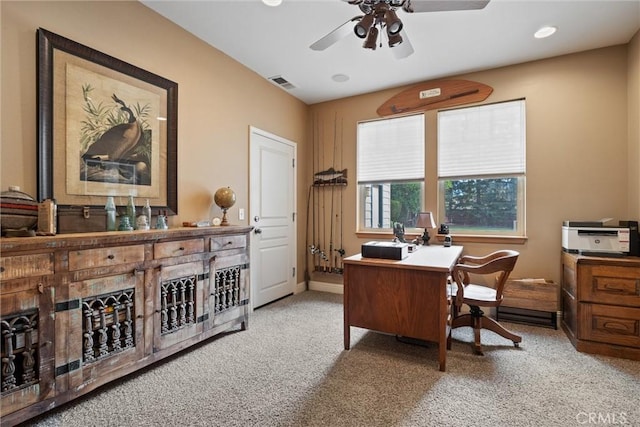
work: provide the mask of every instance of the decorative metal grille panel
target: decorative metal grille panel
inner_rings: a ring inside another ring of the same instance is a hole
[[[37,310],[7,316],[2,318],[1,323],[2,340],[1,345],[1,390],[2,394],[37,383],[39,379],[38,327],[39,315]]]
[[[83,321],[83,362],[89,362],[96,361],[135,346],[134,322],[135,314],[135,294],[134,289],[128,289],[117,292],[88,298],[82,301]]]
[[[195,303],[196,295],[195,291],[197,283],[197,275],[190,276],[169,280],[161,283],[161,334],[166,334],[171,333],[184,327],[195,323]]]
[[[222,312],[231,308],[241,305],[240,300],[240,287],[241,267],[239,265],[221,269],[215,271],[214,289],[212,293],[215,299],[215,313]]]

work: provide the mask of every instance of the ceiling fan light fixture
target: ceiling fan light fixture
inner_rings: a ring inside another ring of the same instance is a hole
[[[399,34],[403,27],[403,23],[398,17],[394,9],[388,9],[385,13],[384,18],[385,24],[386,22],[387,33],[390,37],[394,35]]]
[[[374,21],[374,14],[365,14],[360,20],[354,27],[354,31],[357,37],[362,39],[366,38],[369,31]]]
[[[391,35],[388,36],[388,44],[390,48],[393,47],[400,45],[403,41],[403,40],[402,36],[398,33],[397,34]]]
[[[367,37],[363,45],[364,48],[369,49],[375,50],[377,46],[378,30],[375,26],[374,26],[369,29],[369,31]]]

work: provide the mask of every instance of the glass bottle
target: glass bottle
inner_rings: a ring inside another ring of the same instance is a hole
[[[146,199],[146,202],[142,210],[142,214],[146,216],[147,224],[150,229],[151,227],[151,209],[149,201],[149,199]]]
[[[159,213],[157,217],[156,226],[155,228],[158,229],[167,229],[166,218],[161,214],[163,213]]]
[[[107,231],[116,231],[116,209],[114,200],[114,196],[108,196],[105,207],[106,213],[106,227]]]
[[[128,201],[126,213],[126,215],[129,219],[129,222],[131,226],[135,229],[136,219],[136,210],[133,196],[131,195],[130,194]]]

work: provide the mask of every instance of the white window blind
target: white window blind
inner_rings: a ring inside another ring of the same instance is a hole
[[[525,121],[525,100],[518,100],[481,106],[438,112],[438,174],[439,178],[473,176],[515,174],[525,173],[525,142],[526,138]]]
[[[360,123],[358,125],[357,179],[359,184],[377,182],[385,182],[415,180],[424,180],[424,114],[396,118]]]

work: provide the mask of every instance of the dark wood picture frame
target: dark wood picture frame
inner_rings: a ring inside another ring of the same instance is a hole
[[[54,101],[65,94],[58,94],[54,85],[54,51],[58,50],[74,57],[87,61],[138,81],[161,92],[162,99],[166,98],[166,124],[161,136],[166,151],[159,157],[166,160],[166,184],[162,181],[162,193],[160,198],[167,203],[153,206],[154,212],[161,210],[170,215],[177,214],[177,111],[178,85],[174,82],[103,53],[41,28],[37,32],[37,124],[38,128],[37,155],[37,199],[41,201],[47,199],[57,199],[55,182],[56,172],[60,165],[54,165],[54,152],[57,144],[67,144],[66,140],[56,140],[54,116]],[[90,198],[94,203],[60,203],[60,206],[68,205],[97,206],[103,207],[107,195]],[[72,201],[74,196],[64,196]]]

